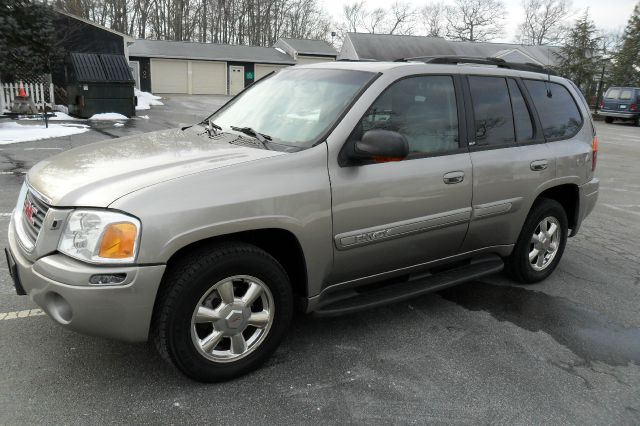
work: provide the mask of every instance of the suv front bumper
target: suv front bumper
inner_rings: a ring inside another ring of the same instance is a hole
[[[8,232],[9,256],[15,264],[12,273],[15,282],[27,293],[31,300],[43,309],[56,322],[70,329],[86,334],[133,342],[147,341],[156,294],[165,269],[165,265],[113,267],[91,265],[80,262],[58,253],[49,255],[32,262],[24,256],[17,239],[12,217]],[[125,280],[120,285],[92,285],[88,283],[91,276],[105,274],[126,274]]]

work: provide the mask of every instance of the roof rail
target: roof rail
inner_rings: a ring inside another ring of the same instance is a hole
[[[502,59],[489,57],[485,58],[456,56],[426,56],[424,57],[405,58],[396,60],[396,62],[407,62],[412,61],[423,62],[431,64],[475,64],[495,66],[501,68],[523,71],[542,73],[550,75],[558,75],[554,70],[532,63],[519,63],[507,62]]]

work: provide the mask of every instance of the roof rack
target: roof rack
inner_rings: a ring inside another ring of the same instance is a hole
[[[412,61],[423,62],[431,64],[475,64],[497,66],[495,67],[515,70],[542,73],[552,75],[557,75],[557,73],[551,69],[532,63],[517,63],[507,62],[502,59],[489,57],[485,58],[456,56],[427,56],[423,57],[404,58],[396,60],[396,62],[407,62]]]

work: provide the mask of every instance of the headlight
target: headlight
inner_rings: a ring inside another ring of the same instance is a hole
[[[70,214],[58,245],[59,251],[73,258],[93,263],[132,263],[136,258],[139,235],[141,226],[139,220],[133,217],[117,212],[94,210],[76,210]]]

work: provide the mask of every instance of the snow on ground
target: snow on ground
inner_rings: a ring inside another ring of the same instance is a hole
[[[122,127],[125,125],[122,123],[118,122],[114,124],[114,127]]]
[[[144,119],[148,120],[149,118],[149,116],[147,115],[143,115],[145,116],[138,116],[138,118]]]
[[[100,121],[107,120],[105,121],[116,120],[128,120],[128,117],[118,113],[114,113],[112,112],[110,113],[103,113],[95,114],[88,119],[91,120]]]
[[[135,96],[137,97],[137,103],[136,110],[149,110],[152,106],[156,105],[154,106],[165,105],[159,100],[163,98],[154,95],[148,92],[143,92],[137,89],[134,89]]]
[[[73,117],[63,112],[54,112],[55,116],[48,117],[48,121],[73,121],[84,120],[79,118]],[[40,116],[30,116],[32,117],[28,117],[20,118],[20,120],[24,120],[28,121],[39,120],[44,121],[44,119]]]
[[[0,123],[0,145],[44,139],[73,135],[89,131],[89,126],[78,124],[50,124],[46,129],[44,123],[41,125],[23,125],[13,122],[6,123]]]

